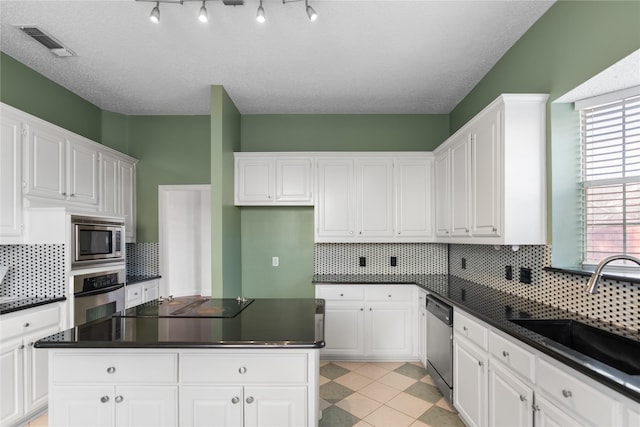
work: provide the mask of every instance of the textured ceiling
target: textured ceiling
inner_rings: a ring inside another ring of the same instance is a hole
[[[378,113],[449,113],[504,54],[554,2],[550,1],[424,1],[372,1],[308,0],[320,17],[313,24],[307,19],[303,2],[284,3],[280,0],[262,0],[268,22],[260,24],[255,21],[258,0],[245,0],[243,7],[224,6],[220,0],[208,1],[209,23],[203,24],[196,19],[201,3],[160,4],[161,22],[157,25],[150,22],[148,16],[154,4],[149,2],[88,0],[82,1],[1,1],[0,6],[0,50],[105,110],[134,115],[185,114],[209,114],[209,85],[223,85],[242,114],[313,113],[317,114]],[[58,58],[17,29],[15,25],[36,25],[56,38],[78,55],[71,58]]]

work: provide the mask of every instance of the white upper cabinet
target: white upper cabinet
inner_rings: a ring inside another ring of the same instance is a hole
[[[388,159],[357,159],[356,164],[356,206],[357,216],[356,220],[358,236],[369,237],[393,237],[393,162]]]
[[[434,234],[434,196],[433,191],[434,175],[433,158],[400,158],[395,161],[395,210],[395,234],[400,238],[431,239]]]
[[[317,199],[315,207],[316,241],[340,241],[335,239],[350,239],[354,238],[355,222],[355,189],[354,160],[349,158],[321,158],[316,161],[318,170]]]
[[[235,205],[302,205],[312,205],[312,159],[291,153],[234,153],[235,161]]]
[[[119,188],[119,166],[117,158],[108,154],[100,153],[100,183],[101,181],[100,198],[101,204],[100,208],[101,212],[108,214],[118,214],[120,211],[120,204],[119,197],[120,193]]]
[[[97,205],[99,201],[99,187],[98,183],[99,175],[98,151],[94,147],[71,140],[68,143],[68,170],[69,178],[67,188],[68,188],[67,199],[79,203],[83,203],[91,205]]]
[[[118,214],[124,216],[125,220],[125,237],[128,244],[136,241],[136,162],[129,161],[121,159],[118,163],[119,171],[119,184],[118,189],[120,192],[120,208]]]
[[[547,94],[507,94],[499,97],[441,145],[436,151],[436,183],[437,203],[446,205],[436,207],[436,218],[438,241],[450,243],[497,244],[513,245],[546,243],[546,154],[545,123]],[[449,172],[445,171],[445,161],[448,162]]]
[[[0,237],[21,235],[23,222],[22,213],[22,150],[23,128],[19,118],[3,108],[0,123]],[[0,244],[5,244],[5,239],[1,239]]]
[[[65,200],[67,195],[66,191],[66,140],[63,134],[52,125],[33,123],[28,126],[28,139],[26,157],[26,178],[25,195],[30,196],[38,196],[50,199]]]

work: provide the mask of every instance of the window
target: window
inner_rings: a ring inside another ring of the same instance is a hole
[[[582,177],[584,240],[583,264],[592,265],[611,255],[624,254],[640,257],[640,95],[634,95],[603,104],[580,109],[583,164]]]

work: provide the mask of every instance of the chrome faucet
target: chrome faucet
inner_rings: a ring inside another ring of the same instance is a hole
[[[602,275],[602,271],[605,266],[609,263],[616,260],[626,260],[634,262],[640,266],[640,259],[627,255],[613,255],[602,260],[596,267],[593,273],[590,277],[587,283],[586,292],[593,294],[597,293],[597,289],[599,281]]]

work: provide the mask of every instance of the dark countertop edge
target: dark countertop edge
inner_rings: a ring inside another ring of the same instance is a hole
[[[40,348],[73,349],[103,349],[107,348],[114,349],[165,349],[169,348],[176,349],[250,349],[254,350],[275,349],[320,349],[326,346],[324,341],[312,342],[271,342],[253,341],[249,343],[230,342],[226,343],[210,343],[204,344],[200,342],[170,342],[158,343],[156,342],[147,344],[143,343],[128,342],[120,343],[116,345],[112,342],[103,342],[99,341],[82,343],[74,342],[66,343],[56,342],[36,341],[33,347]]]
[[[20,311],[36,307],[58,302],[62,301],[66,301],[67,298],[63,296],[64,297],[53,297],[41,300],[27,302],[23,305],[11,307],[3,308],[2,306],[6,304],[14,304],[20,301],[27,301],[43,297],[27,297],[23,300],[15,300],[14,302],[4,303],[0,304],[0,315],[2,315]]]
[[[579,267],[556,267],[551,266],[547,267],[544,267],[543,270],[551,272],[566,274],[578,275],[588,277],[592,275],[593,271],[586,270]],[[608,273],[602,273],[602,278],[606,280],[610,280],[627,282],[636,284],[640,284],[640,277],[636,276],[627,276],[622,274]]]
[[[434,291],[427,286],[417,282],[409,283],[415,285],[424,290],[437,295],[446,302],[474,316],[485,323],[537,350],[546,355],[559,361],[594,380],[604,385],[637,402],[640,402],[640,391],[634,389],[624,383],[588,367],[576,360],[551,347],[547,346],[518,333],[516,330],[505,328],[501,323],[458,302],[440,294]],[[324,280],[313,281],[313,284],[325,284],[329,285],[340,284],[356,285],[359,284],[368,284],[363,281],[352,281],[346,282],[338,280],[338,275],[336,275],[334,280],[322,279]],[[373,284],[397,285],[406,284],[405,282],[380,281],[371,283]],[[487,286],[488,289],[504,293],[506,295],[512,295]],[[354,275],[349,275],[350,280],[354,280]],[[561,272],[567,272],[567,270],[557,269]],[[368,280],[373,280],[369,276]],[[549,269],[552,267],[548,267],[544,269]],[[581,274],[587,274],[585,271]]]
[[[158,279],[162,277],[161,275],[138,276],[137,276],[136,275],[132,276],[127,276],[126,279],[126,285],[127,285],[148,281]]]

